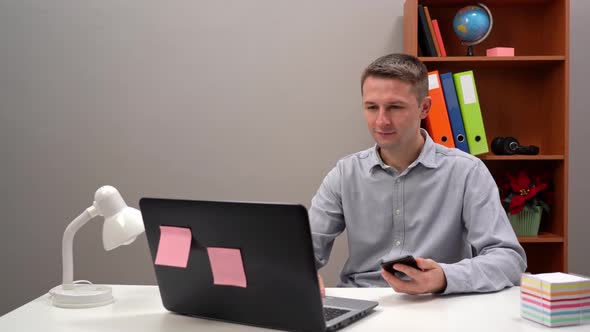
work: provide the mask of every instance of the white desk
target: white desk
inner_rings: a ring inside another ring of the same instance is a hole
[[[496,293],[477,295],[437,296],[423,296],[415,297],[396,293],[388,288],[357,289],[343,288],[327,288],[327,295],[357,298],[377,301],[381,304],[367,317],[343,329],[342,331],[497,331],[505,332],[524,331],[550,331],[549,328],[521,318],[519,312],[520,305],[519,288],[516,287]],[[113,290],[115,300],[114,304],[88,309],[65,309],[52,306],[46,294],[5,315],[0,318],[0,331],[57,331],[61,332],[80,331],[210,331],[260,331],[265,329],[183,316],[167,312],[161,304],[158,288],[154,286],[128,286],[114,285]],[[568,331],[590,331],[590,324],[558,328],[559,332]]]

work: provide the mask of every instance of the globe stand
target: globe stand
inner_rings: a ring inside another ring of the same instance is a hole
[[[466,56],[474,56],[473,47],[474,46],[470,45],[467,48],[467,52]]]

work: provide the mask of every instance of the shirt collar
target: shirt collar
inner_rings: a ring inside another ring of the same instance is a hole
[[[420,128],[420,132],[425,139],[425,142],[421,151],[418,157],[415,161],[410,164],[409,168],[413,167],[419,163],[429,168],[437,168],[435,157],[436,157],[436,145],[429,135],[425,129]],[[390,166],[386,165],[382,160],[378,151],[378,147],[376,143],[370,151],[369,159],[371,163],[370,165],[369,172],[372,173],[374,169],[378,166],[384,169],[390,168]]]

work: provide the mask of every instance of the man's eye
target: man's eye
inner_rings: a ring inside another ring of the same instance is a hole
[[[367,106],[366,109],[369,110],[377,110],[377,106]]]

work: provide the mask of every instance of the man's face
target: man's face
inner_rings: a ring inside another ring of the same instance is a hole
[[[420,123],[427,115],[430,108],[430,97],[427,97],[419,104],[411,84],[399,80],[368,77],[365,81],[362,88],[362,99],[365,118],[369,129],[378,146],[382,149],[394,151],[403,151],[404,147],[418,139]]]

